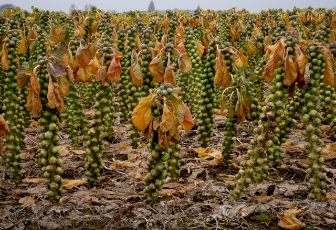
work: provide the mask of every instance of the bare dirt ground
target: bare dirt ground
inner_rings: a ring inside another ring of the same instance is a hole
[[[143,145],[137,149],[129,148],[127,125],[120,125],[117,118],[115,129],[115,140],[111,143],[105,141],[104,159],[105,167],[98,186],[90,188],[88,184],[81,182],[85,172],[84,150],[72,148],[64,126],[60,133],[64,166],[64,180],[78,180],[75,185],[65,188],[59,206],[52,206],[48,200],[46,185],[37,179],[43,179],[40,167],[35,164],[35,156],[38,146],[39,127],[32,125],[26,129],[26,147],[22,152],[24,177],[32,180],[26,180],[19,185],[15,185],[3,174],[0,189],[0,229],[105,229],[260,229],[281,229],[278,225],[279,219],[276,215],[293,207],[306,210],[296,218],[303,222],[307,229],[336,229],[336,153],[330,148],[335,144],[325,133],[320,136],[325,146],[324,153],[327,170],[327,202],[317,202],[307,199],[309,192],[307,187],[306,162],[307,157],[304,150],[304,137],[301,129],[293,129],[286,143],[282,147],[286,163],[277,169],[271,168],[269,177],[262,184],[249,186],[248,192],[243,194],[243,199],[235,202],[229,202],[229,192],[243,155],[246,154],[249,141],[252,137],[253,123],[246,121],[243,126],[238,127],[238,139],[235,144],[235,156],[231,168],[225,169],[220,166],[220,153],[223,134],[223,123],[225,116],[217,115],[210,153],[199,154],[194,151],[198,148],[197,131],[181,132],[182,148],[181,175],[178,183],[166,183],[161,193],[161,202],[152,207],[143,204],[143,196],[146,156],[149,152]],[[328,126],[323,126],[323,131],[328,132]],[[86,118],[91,119],[89,111]]]

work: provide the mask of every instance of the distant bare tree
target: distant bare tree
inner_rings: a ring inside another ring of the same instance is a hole
[[[71,4],[69,11],[70,13],[72,10],[76,10],[77,8],[78,7],[74,4]]]
[[[91,9],[94,5],[92,4],[86,4],[84,7],[84,11],[90,11]]]
[[[148,10],[148,11],[152,10],[150,11],[155,12],[155,8],[154,3],[152,0],[149,5]]]
[[[0,6],[0,13],[4,12],[2,11],[4,10],[11,7],[15,9],[15,6],[12,4],[4,4]]]

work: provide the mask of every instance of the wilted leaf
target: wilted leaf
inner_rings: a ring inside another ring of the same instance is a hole
[[[110,165],[114,168],[118,168],[122,167],[129,168],[134,168],[139,167],[139,163],[134,163],[127,161],[116,161],[114,162]]]
[[[212,148],[195,148],[194,150],[198,155],[198,157],[204,160],[209,159],[222,159],[222,155],[221,151],[216,150]]]
[[[22,178],[22,183],[30,183],[37,184],[44,183],[44,179],[42,178],[24,178],[23,180]]]
[[[30,80],[30,75],[28,75],[27,76],[26,71],[28,71],[29,67],[28,65],[21,65],[18,67],[17,74],[17,83],[20,88],[24,88],[25,87],[29,84]]]
[[[216,72],[214,80],[214,84],[220,86],[221,86],[224,88],[230,87],[231,83],[231,80],[229,71],[227,69],[226,65],[226,61],[224,61],[224,58],[221,52],[222,51],[218,51],[216,55]]]
[[[150,122],[152,118],[152,114],[151,110],[152,104],[156,96],[156,94],[151,94],[147,97],[143,97],[145,98],[140,99],[139,103],[134,109],[132,115],[132,122],[133,124],[138,130],[143,131],[146,129]]]
[[[234,62],[234,66],[235,65],[239,67],[243,67],[243,66],[247,67],[248,65],[248,59],[244,56],[243,51],[243,49],[241,49],[238,53],[238,51],[231,48],[230,50],[231,54],[232,52],[235,56],[232,58]]]
[[[150,63],[148,68],[153,75],[153,82],[163,82],[164,78],[164,74],[165,72],[163,63],[161,58],[158,54]]]
[[[48,57],[55,59],[58,64],[63,67],[67,66],[69,61],[69,55],[65,47],[61,46],[55,50],[51,50],[48,52],[50,56]]]
[[[10,135],[10,131],[6,122],[3,116],[0,113],[0,138],[2,137],[6,137],[9,133]]]
[[[69,65],[67,65],[66,68],[69,79],[72,83],[73,83],[75,79],[74,80],[74,75],[73,71]]]
[[[257,50],[255,46],[251,41],[252,40],[247,39],[246,48],[247,53],[249,57],[252,57],[256,54]]]
[[[37,116],[42,112],[43,108],[42,103],[40,97],[40,92],[41,92],[37,76],[35,74],[30,76],[30,83],[27,87],[27,89],[29,92],[27,98],[27,108],[32,112],[33,116]]]
[[[54,77],[58,77],[62,76],[66,74],[65,69],[66,68],[62,66],[57,63],[58,62],[53,61],[51,63],[50,61],[47,65],[48,72]]]
[[[187,53],[184,53],[180,55],[178,59],[178,65],[180,69],[183,73],[185,73],[191,70],[192,68],[192,63],[190,58],[189,57]]]
[[[20,41],[18,46],[18,50],[21,54],[25,54],[26,48],[24,41]]]
[[[79,47],[77,50],[76,55],[75,57],[77,62],[77,66],[80,68],[86,67],[91,61],[92,54],[90,49],[88,48],[90,47],[84,47],[86,48]]]
[[[114,57],[108,69],[106,77],[111,81],[120,80],[122,79],[120,77],[121,73],[121,65],[119,60],[117,59],[119,58]]]
[[[79,68],[75,74],[75,80],[78,82],[92,82],[92,79],[91,66],[87,66],[83,68]]]
[[[194,125],[194,121],[193,121],[191,113],[188,107],[182,102],[182,104],[184,108],[185,111],[184,116],[183,123],[182,121],[181,125],[185,131],[188,131],[192,129]]]
[[[60,92],[63,98],[65,98],[68,93],[70,90],[70,83],[68,79],[67,80],[66,76],[62,76],[57,78],[57,82],[59,86],[60,90]]]
[[[164,83],[169,83],[174,87],[175,87],[176,79],[175,75],[174,74],[174,66],[170,65],[166,67],[164,75]]]
[[[8,70],[9,68],[8,59],[7,55],[8,57],[7,48],[5,44],[6,44],[4,41],[2,50],[1,54],[2,58],[1,59],[2,70]]]
[[[54,26],[50,28],[50,33],[52,37],[52,44],[55,45],[59,42],[62,41],[64,41],[65,37],[65,33],[62,33],[62,26],[58,24],[59,25]]]
[[[73,189],[76,185],[76,187],[85,183],[85,179],[83,177],[82,180],[65,180],[63,181],[63,185],[61,185],[67,189]]]
[[[130,72],[132,79],[133,84],[136,86],[143,86],[143,74],[141,70],[141,67],[137,59],[137,61],[134,62],[130,68]]]
[[[59,113],[63,113],[66,110],[63,98],[60,91],[59,86],[57,83],[52,82],[51,77],[49,77],[49,81],[47,99],[48,97],[49,107],[52,109],[56,107]]]
[[[168,148],[169,146],[169,141],[167,133],[162,131],[161,128],[158,128],[158,141],[159,145],[165,148]]]
[[[179,43],[178,44],[176,47],[176,48],[179,52],[180,54],[184,54],[186,52],[185,49],[183,42]]]
[[[162,121],[160,127],[162,131],[163,132],[167,132],[173,128],[174,123],[173,119],[173,115],[166,103],[165,103],[163,107]]]
[[[20,198],[18,202],[21,204],[26,205],[31,205],[35,204],[35,200],[34,198],[29,196],[30,197],[26,197]]]
[[[205,47],[203,46],[199,40],[196,41],[196,42],[198,54],[201,59],[202,57],[203,56]]]
[[[190,21],[190,27],[192,28],[196,27],[199,23],[200,20],[198,19],[191,18]]]
[[[288,53],[288,51],[284,61],[284,70],[285,68],[283,83],[286,86],[291,86],[295,81],[298,75],[298,66],[296,62],[294,62]]]
[[[267,194],[262,194],[255,200],[259,203],[265,203],[269,202],[275,198],[273,198],[272,197],[265,195]]]
[[[263,78],[269,82],[271,82],[273,78],[275,69],[278,68],[278,61],[284,59],[285,51],[285,49],[287,45],[285,42],[285,41],[284,37],[283,39],[276,41],[278,42],[274,45],[266,47],[266,54],[265,58],[266,64],[263,72],[262,77]]]
[[[139,37],[139,31],[137,31],[136,38],[136,42],[135,40],[137,48],[139,50],[141,50],[141,41]]]
[[[336,88],[334,84],[334,77],[333,66],[334,62],[332,53],[331,53],[330,49],[324,46],[323,47],[323,55],[325,59],[325,65],[324,70],[325,68],[323,80],[325,86],[331,85],[332,86],[335,88]]]
[[[277,213],[277,215],[280,220],[280,221],[278,224],[281,228],[293,230],[302,229],[306,227],[306,225],[296,218],[296,215],[298,215],[306,213],[306,211],[303,207],[303,209],[299,209],[295,207],[291,207],[290,209],[286,211],[281,213]]]

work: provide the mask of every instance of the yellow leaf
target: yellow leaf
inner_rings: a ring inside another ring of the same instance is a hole
[[[162,121],[160,125],[160,127],[163,132],[167,132],[172,129],[174,124],[173,115],[166,103],[165,103],[163,108]]]
[[[147,97],[140,99],[139,103],[134,109],[132,115],[132,122],[133,124],[138,130],[143,131],[146,129],[150,122],[152,118],[152,114],[151,110],[152,104],[156,96],[157,95],[152,93]]]
[[[171,65],[170,65],[166,67],[164,75],[164,83],[169,83],[174,87],[175,87],[176,79],[175,75],[174,74],[174,67]]]
[[[193,121],[191,113],[188,107],[182,102],[182,104],[184,108],[185,111],[183,120],[181,124],[181,125],[185,131],[187,131],[191,130],[194,126],[194,121]]]
[[[130,145],[128,144],[124,144],[119,147],[125,149],[130,148]]]
[[[36,184],[44,183],[44,179],[40,178],[24,178],[23,180],[22,178],[22,183],[29,183],[27,184],[31,183]]]
[[[220,115],[224,116],[228,114],[228,110],[223,110],[223,111],[219,109],[215,109],[215,111],[216,115]]]
[[[31,122],[32,125],[35,126],[39,126],[38,122],[36,120],[35,122]]]
[[[205,47],[203,46],[199,40],[196,41],[196,42],[198,54],[201,59],[202,57],[203,56]]]
[[[286,142],[282,144],[280,145],[282,146],[292,146],[292,143],[290,142]]]
[[[18,48],[18,50],[21,54],[25,54],[26,49],[25,45],[23,41],[20,41]]]
[[[20,199],[19,202],[20,204],[27,205],[31,205],[35,204],[35,199],[32,197],[24,197]]]
[[[283,83],[286,86],[291,86],[295,81],[298,75],[298,67],[297,63],[294,62],[288,53],[287,54],[284,61],[284,65],[285,69]]]
[[[218,51],[216,55],[216,72],[214,80],[214,84],[220,86],[221,86],[224,88],[230,87],[231,83],[231,80],[229,71],[227,69],[226,65],[226,61],[224,61],[224,57],[220,50]]]
[[[188,55],[187,53],[184,53],[180,55],[178,60],[178,64],[180,69],[183,73],[185,73],[191,70],[192,68],[192,64],[191,60]]]
[[[10,131],[8,126],[3,116],[0,113],[0,138],[3,137],[8,136],[6,135],[10,134]]]
[[[148,68],[153,75],[153,82],[163,82],[164,78],[164,74],[165,72],[163,63],[161,58],[158,54],[155,58],[153,58],[148,67]]]
[[[134,163],[126,161],[116,161],[114,162],[110,165],[114,168],[122,167],[131,168],[139,167],[140,163]]]
[[[234,65],[238,66],[239,67],[243,67],[243,66],[247,67],[248,65],[248,59],[244,56],[243,51],[243,50],[242,48],[239,52],[237,51],[238,52],[233,52],[232,48],[231,50],[231,53],[235,54],[234,58],[233,56]]]
[[[278,40],[276,44],[271,46],[266,47],[266,51],[265,58],[266,64],[263,72],[262,77],[263,78],[269,82],[271,82],[273,78],[275,69],[278,68],[278,61],[284,59],[285,51],[287,45],[285,42],[285,38],[281,38],[283,39]]]
[[[1,59],[2,70],[8,70],[9,68],[8,59],[7,55],[8,57],[7,48],[5,44],[6,44],[4,41],[3,46],[3,48],[1,54],[2,58]]]
[[[333,55],[330,50],[330,49],[324,46],[323,47],[323,55],[325,59],[325,65],[324,70],[325,68],[323,80],[325,86],[332,85],[335,89],[336,87],[334,84],[334,75],[333,68],[334,62]]]
[[[85,183],[85,179],[83,177],[82,180],[65,180],[63,181],[63,185],[61,185],[67,189],[73,189],[73,187],[81,185]]]
[[[296,215],[305,214],[306,212],[307,211],[303,208],[304,209],[299,209],[295,207],[291,207],[290,209],[285,211],[286,212],[278,213],[277,214],[277,215],[280,220],[280,221],[278,224],[281,228],[293,230],[302,229],[306,227],[306,225],[302,222],[296,218]]]
[[[222,159],[222,155],[221,151],[216,150],[212,148],[197,148],[193,150],[198,154],[198,157],[204,160],[209,159]]]
[[[256,54],[257,50],[255,46],[251,41],[252,40],[247,39],[246,48],[247,53],[249,57],[252,57]]]
[[[63,98],[58,84],[53,82],[52,83],[51,77],[49,77],[49,81],[47,99],[48,97],[49,107],[52,109],[56,107],[59,113],[63,113],[66,110]]]

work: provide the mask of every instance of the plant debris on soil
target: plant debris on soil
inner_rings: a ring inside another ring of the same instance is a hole
[[[242,194],[242,199],[234,202],[229,202],[229,191],[239,169],[239,164],[247,150],[252,135],[253,123],[246,120],[243,125],[239,126],[234,150],[235,156],[229,170],[221,166],[221,142],[223,138],[223,122],[226,116],[216,115],[214,134],[209,149],[199,149],[196,130],[181,131],[181,174],[178,182],[166,183],[161,193],[160,202],[152,206],[145,204],[143,195],[146,160],[148,152],[144,138],[138,149],[133,149],[129,146],[128,125],[120,125],[116,118],[114,142],[105,142],[104,158],[104,170],[97,186],[92,188],[86,183],[84,174],[85,154],[84,148],[74,149],[64,126],[60,132],[62,158],[64,163],[64,191],[58,207],[50,204],[40,167],[35,164],[35,154],[38,148],[39,127],[33,123],[26,131],[26,148],[22,150],[24,180],[17,186],[3,174],[0,189],[0,229],[116,229],[275,229],[283,229],[279,226],[289,229],[336,229],[336,146],[326,133],[330,126],[322,126],[324,132],[320,136],[324,143],[324,155],[327,175],[326,184],[327,193],[326,202],[318,202],[307,199],[309,191],[307,187],[308,180],[306,176],[307,158],[304,147],[304,137],[301,129],[292,129],[287,142],[281,145],[286,163],[276,169],[272,168],[268,177],[263,183],[250,186],[247,192]],[[85,113],[88,120],[92,119],[90,111]]]

